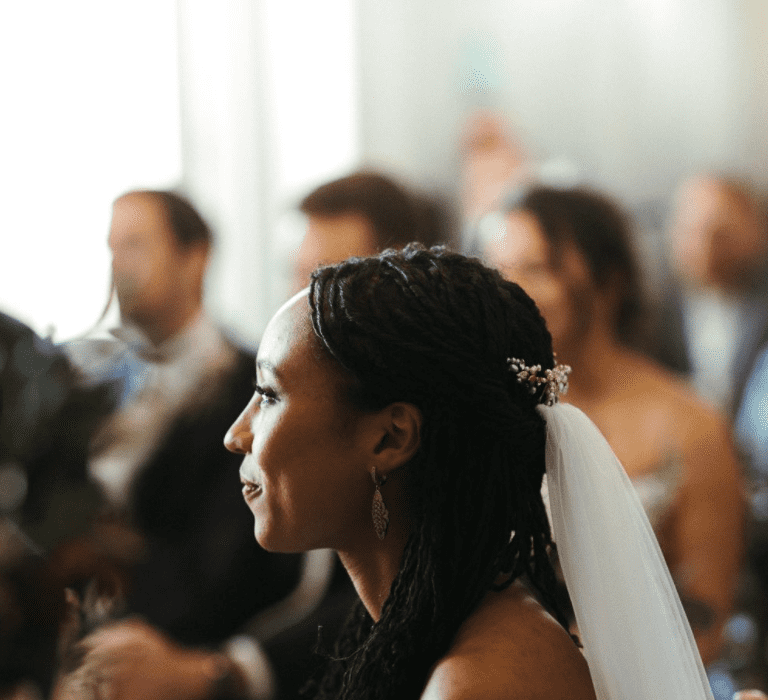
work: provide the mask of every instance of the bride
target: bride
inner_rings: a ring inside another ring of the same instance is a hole
[[[246,502],[254,514],[256,539],[268,550],[290,552],[333,547],[339,554],[361,598],[321,672],[308,690],[311,697],[452,700],[519,698],[630,700],[712,698],[703,668],[670,578],[641,507],[619,463],[593,424],[577,409],[556,401],[567,382],[568,367],[555,366],[550,335],[535,305],[522,289],[475,260],[441,250],[409,246],[405,251],[352,260],[314,272],[310,289],[294,297],[273,318],[258,349],[256,394],[225,437],[228,449],[245,455],[240,472]],[[550,560],[553,538],[540,492],[546,466],[555,536],[582,640],[571,639],[555,597],[555,577]]]

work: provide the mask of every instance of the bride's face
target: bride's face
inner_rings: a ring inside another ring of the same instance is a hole
[[[257,359],[257,390],[250,402],[228,432],[225,441],[228,450],[245,455],[240,471],[245,500],[255,516],[255,538],[265,548],[272,551],[293,552],[328,547],[342,550],[361,537],[371,537],[370,506],[373,490],[367,457],[377,439],[367,415],[356,410],[347,401],[339,371],[321,350],[312,330],[306,293],[300,293],[285,305],[273,318],[263,336]]]

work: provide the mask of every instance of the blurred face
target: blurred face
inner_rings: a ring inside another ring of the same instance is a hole
[[[375,255],[377,251],[373,230],[368,220],[362,215],[351,213],[331,217],[309,216],[305,236],[297,252],[294,285],[295,290],[301,289],[309,283],[311,271],[321,265],[338,263],[350,257]]]
[[[491,265],[497,268],[505,278],[518,284],[532,297],[544,317],[553,339],[555,350],[563,349],[578,341],[588,326],[594,290],[586,263],[572,244],[564,243],[556,256],[535,216],[526,211],[514,211],[507,215],[505,227],[496,234],[486,247],[485,255]]]
[[[702,179],[691,182],[681,190],[672,228],[672,259],[674,267],[683,278],[696,285],[720,288],[738,287],[764,260],[768,243],[762,220],[748,204],[715,180]]]
[[[173,313],[188,301],[190,295],[199,295],[197,269],[191,264],[192,257],[200,251],[185,251],[179,246],[167,221],[162,204],[153,197],[145,195],[128,195],[115,201],[108,243],[112,253],[112,273],[122,316],[141,325]]]
[[[244,497],[255,518],[255,537],[263,547],[272,551],[294,552],[326,547],[345,550],[358,537],[371,535],[370,512],[373,487],[366,456],[378,440],[366,415],[355,411],[344,398],[341,383],[330,359],[321,356],[311,328],[307,295],[302,292],[287,303],[270,322],[259,347],[257,362],[257,392],[224,438],[227,449],[245,455],[240,471]]]

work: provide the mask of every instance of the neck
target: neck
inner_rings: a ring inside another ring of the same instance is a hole
[[[569,387],[565,400],[578,406],[598,400],[610,390],[610,386],[617,378],[616,365],[621,363],[627,351],[607,324],[593,323],[583,336],[557,349],[558,361],[572,366],[573,371],[569,378]]]
[[[193,322],[202,311],[201,303],[189,304],[180,309],[176,309],[171,313],[151,318],[136,318],[126,319],[136,324],[154,346],[158,346],[177,335]]]
[[[354,546],[339,551],[339,556],[352,581],[359,596],[372,618],[378,622],[393,582],[401,567],[403,554],[410,532],[410,524],[402,498],[398,498],[398,491],[393,483],[394,479],[390,479],[386,486],[382,487],[382,494],[390,514],[390,521],[385,538],[380,541],[375,533],[372,522],[366,523],[365,530]]]

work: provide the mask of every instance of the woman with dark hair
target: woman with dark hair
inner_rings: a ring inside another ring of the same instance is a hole
[[[258,351],[256,394],[227,434],[226,447],[245,456],[240,470],[244,496],[255,517],[255,538],[269,551],[300,551],[328,547],[337,550],[360,596],[325,670],[308,691],[318,698],[411,698],[448,699],[534,697],[581,699],[711,698],[691,634],[643,513],[614,456],[592,424],[577,409],[557,403],[570,369],[554,364],[550,335],[535,304],[521,288],[475,260],[441,250],[411,247],[315,270],[310,287],[289,301],[270,322]],[[584,656],[569,633],[555,598],[555,576],[550,560],[553,538],[540,490],[547,467],[555,536],[580,627]],[[623,606],[631,583],[633,606]]]
[[[733,607],[743,538],[743,507],[738,464],[726,422],[674,374],[637,350],[635,343],[642,308],[638,268],[632,250],[629,227],[621,210],[609,198],[585,189],[559,189],[537,186],[522,190],[509,202],[503,227],[485,244],[486,257],[505,277],[518,283],[535,299],[549,326],[557,355],[575,369],[567,399],[592,419],[614,449],[639,493],[679,589],[704,660],[711,664],[722,651],[722,629]]]

